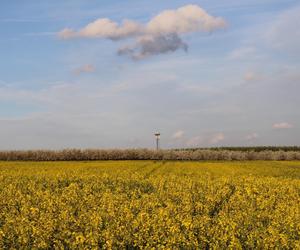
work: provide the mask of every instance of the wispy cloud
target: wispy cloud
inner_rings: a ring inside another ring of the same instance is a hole
[[[225,136],[224,133],[219,132],[217,133],[216,133],[208,135],[203,135],[195,136],[191,138],[186,141],[186,146],[191,147],[198,147],[202,146],[215,145],[225,140]]]
[[[182,40],[181,35],[183,34],[197,32],[209,32],[226,27],[226,23],[225,20],[219,17],[214,17],[210,15],[203,9],[196,5],[187,5],[175,10],[166,10],[154,17],[146,24],[141,23],[131,20],[126,19],[120,24],[117,23],[107,18],[98,19],[81,29],[77,30],[66,28],[59,32],[58,36],[63,39],[84,38],[98,38],[114,40],[121,40],[131,38],[135,39],[135,43],[123,47],[118,50],[118,55],[127,55],[134,59],[142,59],[149,56],[173,52],[179,49],[187,51],[188,45]]]
[[[210,144],[217,144],[225,139],[225,135],[222,133],[217,133],[213,135],[212,136],[209,141]]]
[[[238,48],[230,52],[229,57],[229,59],[249,59],[247,58],[252,57],[257,54],[257,49],[255,47],[249,46],[248,47],[244,47]]]
[[[250,71],[246,72],[244,76],[244,80],[247,82],[251,82],[256,81],[260,79],[261,79],[261,75],[258,73],[253,71]]]
[[[34,36],[32,37],[36,36],[38,37],[39,36],[55,36],[56,34],[56,32],[52,32],[50,31],[48,32],[34,32],[23,34],[26,36],[32,36],[30,37]]]
[[[9,23],[25,23],[30,22],[28,23],[35,22],[39,22],[42,20],[34,19],[30,19],[14,18],[3,18],[5,19],[0,19],[0,22]]]
[[[300,7],[299,5],[295,7],[281,13],[274,21],[269,29],[265,34],[265,38],[270,46],[276,49],[278,49],[293,55],[299,55],[300,51],[300,36],[299,25]]]
[[[179,130],[177,131],[172,135],[172,139],[178,140],[179,139],[183,138],[185,133],[183,130]]]
[[[74,69],[73,73],[74,71],[74,74],[79,75],[83,73],[91,73],[95,71],[95,66],[91,64],[84,64],[86,65],[82,65],[82,66],[75,69]]]
[[[197,136],[193,137],[188,140],[187,139],[186,146],[190,147],[194,147],[202,145],[204,142],[205,141],[202,136]]]
[[[259,137],[257,133],[252,133],[248,135],[247,135],[245,139],[248,141],[251,141],[257,139]]]
[[[0,88],[3,87],[9,86],[8,85],[8,83],[7,82],[0,79]]]
[[[273,127],[275,129],[288,129],[293,128],[293,125],[287,122],[280,122],[282,123],[277,123],[273,124],[272,128]]]

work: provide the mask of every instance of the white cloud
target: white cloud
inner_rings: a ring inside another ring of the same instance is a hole
[[[254,133],[250,134],[246,136],[246,140],[251,141],[257,139],[259,137],[257,133]]]
[[[224,140],[225,138],[224,134],[222,133],[217,133],[215,134],[210,138],[209,143],[212,144],[216,144]]]
[[[87,64],[85,65],[84,65],[75,69],[74,72],[76,75],[80,75],[82,73],[91,73],[95,71],[95,66],[91,64]]]
[[[124,20],[121,26],[107,18],[102,18],[90,23],[79,31],[75,31],[71,29],[67,28],[59,32],[59,37],[65,39],[69,39],[78,37],[91,38],[105,38],[114,40],[115,39],[120,39],[135,36],[144,32],[142,25],[133,21],[129,20]]]
[[[273,124],[272,128],[273,127],[275,129],[289,129],[293,127],[293,125],[289,123],[285,122],[280,122],[282,123],[277,123]]]
[[[176,10],[167,10],[161,13],[152,19],[147,25],[147,32],[154,34],[175,34],[173,33],[180,34],[201,31],[205,31],[209,32],[226,26],[226,22],[222,18],[218,17],[214,17],[210,15],[203,9],[196,5],[187,5]]]
[[[175,10],[168,10],[164,11],[153,18],[149,22],[145,24],[130,20],[125,20],[120,24],[117,23],[107,18],[101,18],[76,31],[70,28],[66,28],[59,32],[58,36],[63,39],[82,38],[99,38],[117,40],[132,38],[136,40],[133,44],[125,46],[119,49],[118,54],[121,55],[128,55],[134,59],[141,59],[153,55],[161,54],[175,51],[179,49],[187,50],[188,47],[186,43],[182,41],[180,35],[193,32],[211,32],[218,29],[225,28],[226,24],[225,20],[219,17],[214,17],[210,15],[203,9],[196,5],[187,5]]]
[[[183,138],[183,137],[185,133],[183,130],[179,130],[175,132],[172,136],[172,138],[177,140]]]

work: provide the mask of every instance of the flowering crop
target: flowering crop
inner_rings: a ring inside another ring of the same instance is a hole
[[[158,249],[162,248],[177,249],[300,249],[300,161],[283,162],[279,161],[209,162],[143,161],[95,161],[93,162],[0,162],[0,249]]]

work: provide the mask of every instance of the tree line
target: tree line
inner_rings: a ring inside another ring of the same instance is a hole
[[[235,160],[239,161],[248,160],[300,160],[300,152],[299,148],[288,150],[281,148],[277,150],[268,147],[263,150],[259,147],[257,151],[255,148],[223,148],[201,149],[174,149],[164,150],[134,149],[75,149],[53,150],[27,150],[21,151],[17,150],[13,151],[0,151],[0,160],[3,161],[79,161],[102,160],[178,160],[187,161],[226,160],[230,161]]]

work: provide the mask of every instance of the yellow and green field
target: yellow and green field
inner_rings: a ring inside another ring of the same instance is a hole
[[[145,161],[92,161],[90,162],[0,162],[0,249],[148,249],[152,248],[187,249],[300,249],[300,161],[280,161],[209,162]]]

